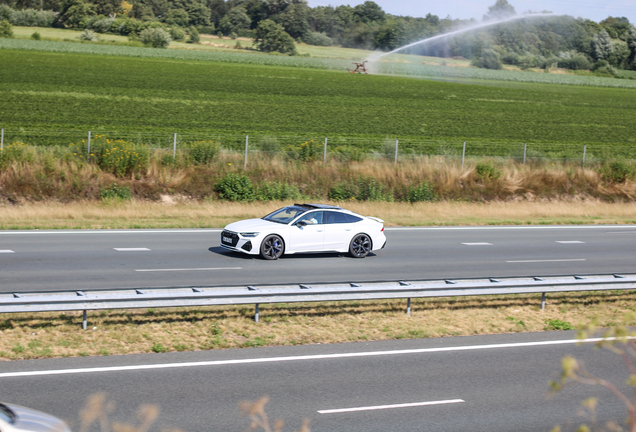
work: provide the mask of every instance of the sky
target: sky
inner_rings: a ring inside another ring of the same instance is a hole
[[[540,12],[545,10],[555,13],[590,19],[596,22],[603,20],[609,16],[629,18],[630,23],[636,23],[636,0],[527,0],[523,1],[507,0],[519,14],[527,11]],[[488,7],[494,5],[496,0],[456,0],[434,1],[412,0],[374,0],[384,11],[393,15],[399,15],[417,17],[424,17],[429,13],[444,18],[449,16],[454,19],[473,19],[481,20],[484,14],[488,12]],[[310,7],[323,6],[332,6],[347,5],[354,6],[365,2],[363,0],[307,0]]]

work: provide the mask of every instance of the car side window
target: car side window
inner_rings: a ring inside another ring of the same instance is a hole
[[[321,211],[311,211],[313,212],[308,212],[302,215],[298,221],[303,221],[308,225],[312,225],[323,224],[323,212]]]
[[[351,223],[353,223],[358,222],[362,220],[360,217],[348,214],[346,214],[347,219],[348,217],[348,222]]]
[[[324,212],[324,219],[326,224],[335,224],[348,223],[350,222],[346,214],[337,212]]]

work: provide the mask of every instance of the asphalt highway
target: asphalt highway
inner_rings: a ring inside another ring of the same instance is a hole
[[[104,391],[115,404],[110,421],[137,423],[134,411],[142,404],[156,404],[161,410],[154,431],[175,428],[191,432],[248,430],[249,420],[239,414],[238,403],[268,395],[271,400],[266,409],[271,419],[284,419],[288,430],[297,430],[304,419],[309,419],[312,432],[509,431],[549,431],[556,425],[571,425],[565,430],[572,430],[585,419],[578,416],[581,401],[592,396],[600,399],[597,414],[601,424],[609,420],[621,422],[627,417],[624,407],[610,392],[598,386],[575,385],[552,397],[548,397],[548,381],[559,374],[561,357],[570,354],[584,361],[588,370],[611,381],[625,392],[629,372],[618,355],[573,343],[574,332],[537,333],[292,347],[284,347],[160,354],[6,362],[0,363],[0,400],[45,411],[67,420],[75,430],[79,430],[79,412],[89,395]]]
[[[387,280],[525,276],[546,276],[583,274],[634,273],[636,261],[636,226],[533,226],[497,227],[386,228],[387,247],[363,259],[354,259],[342,254],[313,254],[286,256],[276,261],[266,261],[254,256],[226,251],[219,247],[220,230],[207,229],[66,231],[0,231],[0,292],[30,292],[79,289],[134,288],[173,286],[211,286],[337,282],[361,282]]]

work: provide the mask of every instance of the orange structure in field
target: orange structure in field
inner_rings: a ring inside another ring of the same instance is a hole
[[[365,61],[361,63],[354,63],[356,66],[356,68],[352,70],[347,70],[351,73],[358,73],[363,74],[361,73],[367,74],[367,69],[366,71],[365,63],[368,61]]]

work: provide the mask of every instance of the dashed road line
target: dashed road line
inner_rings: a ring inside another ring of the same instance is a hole
[[[492,243],[482,242],[476,242],[472,243],[462,243],[460,244],[471,246],[489,245],[492,245]]]
[[[115,250],[121,252],[142,251],[150,251],[150,249],[146,248],[112,248]]]
[[[0,253],[8,253],[6,254],[12,253],[16,253],[12,250],[0,250]]]
[[[466,402],[461,399],[452,399],[450,400],[431,401],[425,402],[421,402],[398,404],[388,405],[370,406],[364,407],[346,408],[340,409],[318,410],[317,412],[321,414],[329,414],[350,412],[363,411],[378,410],[413,407],[438,405],[460,403]]]
[[[226,270],[241,270],[243,267],[226,267],[224,268],[191,268],[169,269],[135,269],[136,272],[169,272],[190,271],[203,271]]]
[[[580,241],[556,241],[556,243],[565,244],[583,244],[586,242]]]
[[[582,261],[586,261],[586,259],[553,259],[549,260],[510,260],[505,262],[510,263],[533,263],[552,262],[565,262]]]

